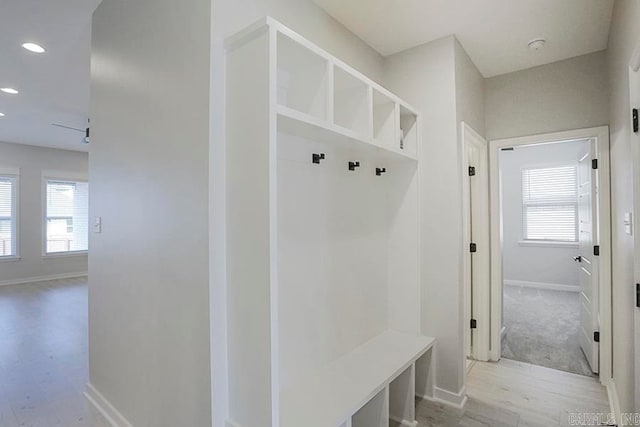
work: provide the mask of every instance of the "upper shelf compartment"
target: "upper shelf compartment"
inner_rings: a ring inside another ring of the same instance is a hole
[[[366,83],[340,67],[334,66],[334,123],[339,126],[343,127],[367,138],[371,136],[371,88]]]
[[[396,117],[396,110],[397,104],[390,98],[386,95],[375,89],[373,91],[373,136],[376,143],[383,147],[392,147],[394,146],[398,125]]]
[[[381,86],[288,28],[271,18],[267,17],[226,40],[226,48],[233,50],[262,37],[262,45],[275,51],[265,52],[255,49],[254,56],[264,53],[275,54],[269,57],[269,78],[271,93],[275,93],[276,102],[271,111],[281,121],[289,124],[293,120],[299,122],[295,129],[313,129],[313,133],[317,135],[318,128],[322,128],[324,136],[335,135],[335,139],[367,144],[407,159],[417,160],[419,148],[418,123],[419,117],[415,109]]]
[[[402,151],[415,155],[417,153],[418,135],[418,119],[417,114],[412,111],[404,105],[400,105],[400,132],[398,144],[398,148]]]
[[[277,37],[277,98],[278,104],[323,120],[328,120],[328,75],[329,65],[328,60],[314,53],[279,31]]]

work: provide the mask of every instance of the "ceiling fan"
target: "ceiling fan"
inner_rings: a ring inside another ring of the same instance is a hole
[[[64,125],[55,123],[50,124],[53,126],[71,130],[83,133],[86,136],[82,139],[82,143],[88,144],[90,141],[90,129],[88,126],[86,129],[82,129]]]

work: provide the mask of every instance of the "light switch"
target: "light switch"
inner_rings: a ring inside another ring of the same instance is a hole
[[[625,233],[629,235],[632,235],[632,213],[629,212],[624,214],[624,225]]]
[[[93,229],[94,231],[94,233],[101,233],[102,231],[102,220],[100,216],[96,217],[95,217]]]

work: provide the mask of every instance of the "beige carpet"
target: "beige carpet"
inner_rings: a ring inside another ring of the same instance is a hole
[[[594,376],[582,351],[579,346],[578,338],[579,326],[579,293],[536,289],[516,286],[504,286],[504,324],[506,328],[506,334],[502,344],[502,357],[523,362],[588,376]]]

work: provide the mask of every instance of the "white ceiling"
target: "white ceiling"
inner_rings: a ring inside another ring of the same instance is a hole
[[[503,74],[602,50],[607,47],[609,28],[614,0],[313,0],[322,8],[384,56],[396,53],[452,34],[457,37],[482,74],[487,77]],[[543,51],[533,52],[527,48],[528,42],[540,36],[548,41]]]
[[[601,50],[606,48],[613,4],[612,0],[313,0],[344,25],[385,56],[455,33],[485,78]],[[17,95],[0,94],[0,111],[7,115],[0,118],[0,141],[84,151],[88,151],[88,146],[82,143],[83,133],[50,125],[56,123],[80,129],[86,128],[88,118],[91,14],[102,0],[0,0],[0,87],[14,87],[21,92]],[[529,52],[527,42],[540,35],[549,41],[542,52]],[[39,43],[47,49],[46,54],[38,55],[24,50],[20,45],[28,40]]]
[[[101,0],[0,0],[0,87],[13,87],[21,92],[17,95],[10,95],[0,92],[0,109],[6,116],[0,118],[0,141],[84,151],[89,147],[82,143],[84,134],[50,125],[56,123],[81,129],[86,128],[88,119],[91,15]],[[28,40],[46,47],[47,52],[39,55],[24,50],[20,45]]]

